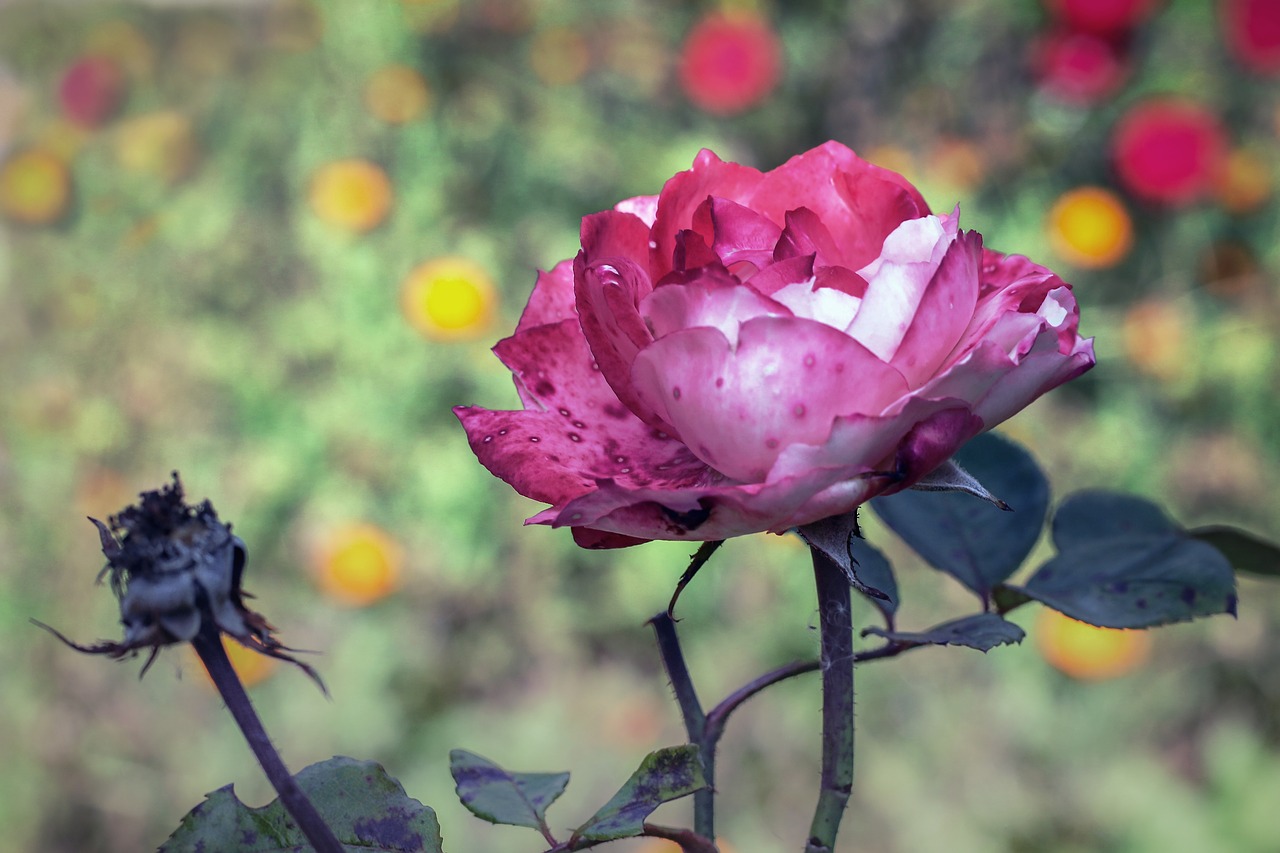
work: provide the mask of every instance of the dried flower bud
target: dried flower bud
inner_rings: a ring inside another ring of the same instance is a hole
[[[245,544],[219,518],[209,500],[192,507],[186,503],[180,478],[175,471],[171,485],[142,493],[138,505],[127,507],[106,523],[90,518],[98,530],[107,564],[98,577],[106,575],[119,602],[124,634],[123,642],[103,641],[91,646],[78,645],[51,627],[37,622],[78,651],[120,658],[134,656],[143,648],[151,651],[142,671],[144,675],[163,646],[193,640],[200,632],[226,633],[251,650],[296,664],[324,689],[324,685],[313,668],[285,653],[292,650],[275,640],[272,627],[263,616],[245,607],[241,581],[246,559]]]

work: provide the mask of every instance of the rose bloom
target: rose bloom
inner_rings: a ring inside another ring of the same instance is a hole
[[[579,546],[620,547],[654,539],[710,540],[763,531],[780,532],[853,509],[870,498],[919,484],[968,440],[1010,417],[1045,392],[1093,366],[1092,340],[1080,339],[1074,294],[1056,274],[1024,258],[983,249],[980,234],[958,228],[958,212],[934,216],[916,190],[898,174],[872,165],[831,141],[767,173],[721,160],[705,149],[655,197],[635,197],[583,220],[579,255],[540,275],[514,334],[493,349],[513,374],[524,410],[500,412],[462,405],[455,410],[481,463],[525,496],[551,505],[528,522],[571,527]]]

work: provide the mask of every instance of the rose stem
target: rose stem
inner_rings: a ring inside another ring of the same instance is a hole
[[[850,796],[854,772],[854,659],[850,585],[843,571],[818,549],[812,549],[819,612],[823,703],[822,714],[823,724],[821,786],[805,853],[832,853],[835,848],[835,839]]]
[[[706,717],[699,700],[681,650],[674,622],[667,612],[662,612],[648,620],[654,629],[663,663],[674,691],[683,718],[690,743],[699,746],[707,787],[694,793],[694,829],[697,834],[707,839],[715,839],[714,828],[715,740],[706,738]]]
[[[191,643],[279,797],[282,804],[292,817],[317,853],[343,853],[344,848],[289,772],[270,740],[222,644],[218,630],[207,620]]]

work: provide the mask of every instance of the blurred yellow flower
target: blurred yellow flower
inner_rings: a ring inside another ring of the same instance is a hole
[[[110,19],[96,26],[87,37],[85,44],[85,53],[89,55],[107,57],[117,62],[135,80],[151,77],[155,63],[155,52],[147,38],[136,26],[122,19]]]
[[[659,838],[647,838],[635,849],[637,853],[679,853],[682,849],[680,845],[675,842]],[[716,840],[716,845],[721,853],[736,853],[736,849],[721,837]]]
[[[1124,315],[1121,328],[1123,349],[1130,362],[1141,372],[1158,379],[1172,381],[1182,376],[1190,365],[1188,339],[1191,328],[1191,322],[1182,308],[1166,299],[1151,299],[1133,304]]]
[[[1042,609],[1036,618],[1034,634],[1037,648],[1048,663],[1067,675],[1080,680],[1103,680],[1118,677],[1134,671],[1144,665],[1150,656],[1151,640],[1149,633],[1142,630],[1122,630],[1098,627],[1081,622],[1046,607]]]
[[[578,31],[568,27],[552,27],[542,30],[533,36],[529,49],[529,61],[535,75],[544,83],[550,86],[568,85],[576,82],[584,76],[589,68],[591,57],[586,39]]]
[[[1237,215],[1250,213],[1262,207],[1270,199],[1273,189],[1273,178],[1272,171],[1266,160],[1253,150],[1242,148],[1233,151],[1228,155],[1225,167],[1215,188],[1217,197],[1224,208],[1229,212]]]
[[[1131,218],[1120,198],[1114,193],[1104,188],[1087,186],[1071,190],[1060,196],[1051,209],[1048,218],[1049,237],[1055,251],[1068,262],[1087,269],[1098,269],[1113,266],[1127,255],[1133,243],[1133,231]]]
[[[381,68],[370,77],[365,87],[364,100],[367,110],[375,117],[390,124],[403,124],[414,120],[424,115],[430,106],[431,98],[426,81],[416,69],[405,65],[392,64]]]
[[[331,599],[352,606],[364,606],[384,598],[397,588],[403,565],[403,551],[400,545],[379,527],[365,523],[353,523],[340,526],[331,531],[319,549],[313,573],[322,592]]]
[[[198,152],[195,135],[190,118],[185,114],[172,110],[164,110],[134,117],[122,122],[116,129],[114,139],[116,157],[120,166],[128,172],[156,177],[167,183],[175,183],[189,175],[195,165]]]
[[[412,326],[425,336],[432,339],[451,340],[475,337],[486,333],[495,311],[497,297],[491,278],[485,269],[473,261],[459,256],[445,256],[422,263],[407,276],[402,286],[402,310]]]
[[[358,233],[370,231],[384,221],[391,207],[393,196],[390,180],[380,166],[361,159],[347,159],[324,164],[313,175],[309,189],[309,199],[312,210],[322,221],[339,228]]]
[[[248,648],[235,641],[229,641],[224,634],[221,640],[233,667],[245,687],[251,687],[264,681],[275,671],[277,663],[275,659]],[[187,651],[205,676],[205,681],[210,687],[214,686],[191,646],[187,646]]]
[[[17,153],[0,166],[0,211],[13,221],[31,225],[45,225],[54,223],[62,217],[67,208],[71,190],[70,173],[64,161],[50,151],[38,148],[30,148]]]

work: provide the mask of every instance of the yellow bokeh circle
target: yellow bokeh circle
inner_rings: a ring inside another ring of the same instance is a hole
[[[366,606],[386,597],[398,587],[403,567],[403,549],[393,538],[379,527],[365,523],[351,523],[332,530],[318,550],[314,566],[314,575],[321,590],[327,597],[349,606]]]
[[[534,74],[544,83],[551,86],[569,85],[581,79],[591,67],[591,53],[586,38],[576,30],[566,27],[552,27],[543,30],[534,35],[529,48],[529,61]]]
[[[473,260],[456,256],[445,256],[428,261],[415,268],[405,279],[401,294],[402,308],[407,319],[414,328],[429,338],[447,340],[477,337],[487,332],[494,315],[497,300],[493,283],[487,271]]]
[[[364,159],[347,159],[324,164],[313,174],[309,189],[309,203],[317,217],[334,227],[357,233],[370,231],[384,221],[391,208],[393,196],[390,180],[381,167]]]
[[[1131,218],[1123,203],[1115,193],[1101,187],[1080,187],[1064,193],[1051,208],[1048,219],[1049,237],[1056,252],[1070,263],[1089,269],[1100,269],[1115,265],[1127,255],[1133,244],[1133,228]]]
[[[14,221],[30,225],[47,225],[58,221],[67,209],[71,187],[69,171],[64,161],[52,152],[37,148],[31,148],[16,154],[0,166],[0,208],[6,217]]]
[[[1242,148],[1230,152],[1216,188],[1216,194],[1221,204],[1228,212],[1239,215],[1251,213],[1261,208],[1270,200],[1273,190],[1274,178],[1269,164],[1258,152]]]
[[[366,107],[373,116],[389,124],[403,124],[414,120],[425,114],[430,107],[431,95],[425,79],[416,69],[405,65],[388,65],[375,72],[369,79],[365,87],[364,98]]]
[[[247,687],[251,687],[264,681],[276,670],[277,660],[253,650],[224,635],[221,639],[231,664],[243,684]],[[205,676],[206,683],[213,687],[212,681],[192,649],[191,654]]]
[[[1071,618],[1055,610],[1044,608],[1037,616],[1035,626],[1036,646],[1045,660],[1057,669],[1074,678],[1084,680],[1104,680],[1125,675],[1143,666],[1150,657],[1151,645],[1150,634],[1141,630],[1125,630],[1097,627]]]
[[[1142,373],[1163,381],[1171,382],[1184,376],[1194,360],[1188,358],[1192,322],[1180,304],[1164,299],[1149,299],[1135,303],[1126,310],[1121,325],[1121,342],[1124,353],[1132,365]]]

